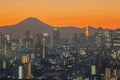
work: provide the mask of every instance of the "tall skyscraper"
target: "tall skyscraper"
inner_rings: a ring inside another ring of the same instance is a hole
[[[23,69],[22,71],[22,66],[19,66],[18,69],[18,79],[22,79],[23,77],[23,71],[22,73]]]
[[[109,68],[105,68],[105,80],[110,80],[111,76],[111,69]]]
[[[31,74],[31,63],[28,63],[28,72],[27,70],[28,74],[28,79],[30,79],[32,75]]]
[[[60,34],[58,28],[54,28],[53,31],[53,39],[54,45],[58,45],[59,44]]]
[[[50,46],[50,35],[48,33],[44,33],[42,36],[43,39],[45,39],[45,46],[48,47]],[[42,43],[43,45],[43,40]]]
[[[120,29],[116,29],[118,30],[114,30],[112,33],[112,48],[114,48],[116,50],[120,50]]]
[[[97,32],[96,39],[96,43],[97,47],[101,47],[101,48],[105,46],[104,33],[104,32],[103,28],[99,27]]]
[[[105,41],[105,45],[107,48],[111,48],[111,31],[109,30],[104,30]]]
[[[79,33],[79,38],[80,46],[81,48],[85,48],[86,46],[86,35],[83,33]]]
[[[4,49],[3,48],[4,43],[2,42],[4,42],[3,37],[4,37],[2,32],[0,32],[0,50]]]
[[[45,39],[49,36],[47,35],[49,34],[45,33],[43,35],[43,42],[42,40],[43,44],[43,56],[42,54],[43,58],[45,58],[46,50],[46,45],[47,39]]]
[[[78,33],[74,33],[73,40],[74,46],[78,47],[79,44],[79,40]]]
[[[5,37],[4,44],[4,54],[6,57],[7,53],[7,39]]]

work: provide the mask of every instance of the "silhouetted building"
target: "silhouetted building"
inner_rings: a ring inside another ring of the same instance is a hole
[[[80,45],[79,43],[80,48],[85,48],[87,43],[87,39],[84,33],[79,33],[79,39]]]
[[[59,29],[58,28],[54,28],[53,31],[53,40],[54,44],[52,45],[57,46],[59,44],[60,36]]]
[[[110,30],[106,30],[104,31],[105,43],[106,46],[109,50],[111,47],[111,31]]]
[[[78,33],[74,33],[73,40],[74,46],[77,47],[78,47],[79,43],[79,40]]]
[[[0,51],[3,51],[4,43],[4,36],[2,32],[0,32]]]
[[[104,31],[101,27],[97,29],[99,30],[98,31],[96,37],[96,43],[97,47],[101,48],[105,46],[104,35]]]

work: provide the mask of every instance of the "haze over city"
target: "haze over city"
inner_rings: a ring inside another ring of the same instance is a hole
[[[120,20],[120,0],[0,0],[0,8],[1,6],[0,13],[0,26],[8,25],[12,25],[17,23],[29,17],[35,17],[44,22],[53,26],[59,27],[64,26],[73,26],[81,28],[89,25],[93,26],[97,28],[101,26],[101,27],[105,28],[114,29],[119,28],[120,24],[119,22]]]

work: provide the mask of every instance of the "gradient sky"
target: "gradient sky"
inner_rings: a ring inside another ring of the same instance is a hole
[[[83,27],[89,25],[96,27],[111,28],[111,29],[120,28],[120,0],[0,0],[0,26],[6,25],[10,25],[15,24],[24,19],[30,17],[35,17],[50,25],[55,26],[70,26]]]

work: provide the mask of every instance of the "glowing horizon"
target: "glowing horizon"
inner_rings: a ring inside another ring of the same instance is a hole
[[[0,3],[1,10],[0,17],[0,26],[9,25],[13,25],[29,17],[35,17],[44,22],[50,25],[58,27],[65,26],[73,26],[81,28],[89,25],[97,28],[100,27],[112,29],[120,28],[120,4],[120,0],[83,0],[11,0],[1,0]]]

